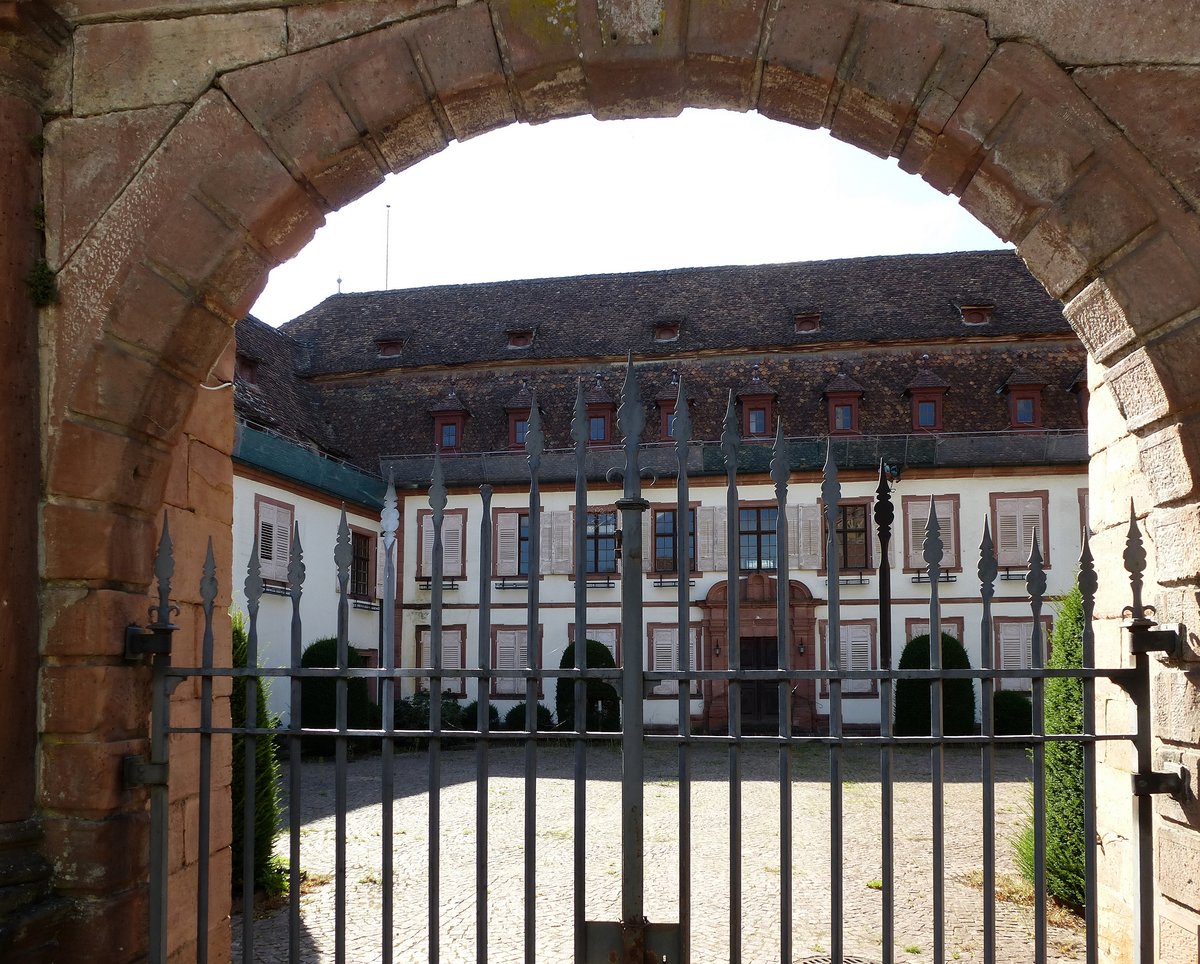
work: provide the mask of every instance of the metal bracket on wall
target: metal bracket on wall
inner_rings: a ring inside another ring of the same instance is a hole
[[[124,659],[129,660],[139,660],[145,656],[170,655],[173,635],[177,627],[171,624],[163,625],[154,625],[144,628],[135,624],[125,626],[124,645]]]
[[[122,761],[124,785],[128,788],[143,786],[166,786],[168,782],[169,766],[166,762],[157,763],[146,760],[143,756],[137,755],[125,756]]]
[[[1167,795],[1179,803],[1185,803],[1188,796],[1188,782],[1186,769],[1180,765],[1175,765],[1171,770],[1161,771],[1152,771],[1148,773],[1132,775],[1133,792],[1135,796]]]
[[[1186,636],[1186,627],[1182,624],[1160,624],[1134,619],[1126,628],[1130,638],[1130,649],[1132,654],[1161,653],[1171,658],[1179,658],[1182,653],[1182,643]]]

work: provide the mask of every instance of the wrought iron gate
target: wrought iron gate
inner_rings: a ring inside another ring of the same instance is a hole
[[[775,668],[742,668],[740,646],[729,645],[729,669],[694,666],[688,632],[693,604],[688,578],[677,579],[678,658],[674,671],[647,670],[641,645],[626,645],[620,669],[588,668],[586,645],[576,645],[574,668],[545,668],[536,645],[526,645],[527,666],[502,675],[525,680],[525,729],[516,733],[495,732],[489,722],[490,682],[501,674],[491,666],[491,487],[481,487],[479,645],[470,669],[446,668],[440,645],[431,645],[431,668],[394,665],[397,500],[390,484],[380,523],[386,555],[380,668],[351,668],[347,629],[351,541],[344,513],[334,554],[338,576],[337,669],[300,668],[305,564],[298,525],[292,543],[289,576],[292,667],[258,669],[258,608],[263,591],[256,543],[245,585],[249,611],[248,670],[214,666],[213,610],[218,578],[210,540],[201,588],[205,619],[201,666],[177,667],[171,663],[173,549],[165,522],[155,569],[160,597],[147,627],[127,631],[127,655],[153,665],[152,739],[149,760],[127,759],[127,780],[151,788],[151,960],[165,961],[168,947],[168,737],[182,735],[199,743],[198,885],[194,933],[197,961],[208,960],[212,746],[238,732],[246,738],[244,786],[255,786],[256,741],[274,734],[284,741],[288,760],[289,960],[300,959],[302,746],[311,737],[332,738],[335,748],[336,892],[335,959],[346,961],[346,840],[348,746],[352,739],[371,738],[380,746],[382,898],[378,960],[391,963],[395,900],[392,810],[397,740],[427,739],[429,841],[427,957],[439,961],[441,778],[444,730],[439,699],[431,699],[428,729],[397,731],[392,709],[398,681],[426,677],[434,695],[448,678],[479,681],[476,730],[453,736],[474,740],[476,772],[475,958],[488,960],[489,752],[498,742],[518,740],[524,747],[524,960],[537,959],[537,795],[540,744],[549,738],[570,743],[574,769],[573,950],[562,955],[578,961],[692,961],[693,755],[707,745],[727,752],[729,844],[729,962],[742,960],[742,763],[750,748],[776,748],[779,794],[779,960],[797,960],[793,939],[793,756],[798,747],[823,747],[828,761],[830,947],[820,960],[847,961],[843,932],[844,756],[849,747],[868,747],[878,752],[880,788],[882,958],[894,959],[894,756],[899,747],[928,747],[932,777],[933,961],[945,960],[945,752],[956,745],[978,748],[983,812],[983,958],[996,960],[995,754],[1005,744],[1032,746],[1035,883],[1033,960],[1047,960],[1045,750],[1053,741],[1078,741],[1083,747],[1086,793],[1086,960],[1097,959],[1096,748],[1100,740],[1128,741],[1136,748],[1138,950],[1143,963],[1154,960],[1153,793],[1184,793],[1181,775],[1153,772],[1150,727],[1150,653],[1176,648],[1183,627],[1157,627],[1141,597],[1146,554],[1132,513],[1124,561],[1132,595],[1126,626],[1133,661],[1129,668],[1097,669],[1091,623],[1099,579],[1085,536],[1079,576],[1085,616],[1083,669],[1049,669],[1041,619],[1047,584],[1036,539],[1025,580],[1034,628],[1031,668],[1005,669],[992,665],[992,604],[998,569],[987,522],[977,564],[982,604],[978,669],[944,669],[939,646],[930,646],[930,669],[895,669],[890,572],[886,559],[894,521],[891,485],[881,465],[874,514],[881,555],[878,573],[879,655],[878,670],[853,670],[842,663],[838,578],[829,578],[826,668],[795,669],[788,633],[788,592],[778,591]],[[588,748],[613,735],[588,732],[586,684],[600,678],[618,686],[622,697],[621,900],[608,921],[585,917]],[[644,903],[644,749],[658,742],[678,749],[678,921],[647,921]],[[643,500],[639,453],[645,415],[630,363],[618,423],[625,441],[620,530],[622,637],[636,642],[643,635]],[[248,721],[255,721],[255,675],[284,678],[290,687],[290,724],[281,731],[213,726],[213,681],[226,676],[245,688]],[[525,443],[530,474],[527,639],[536,639],[539,621],[540,476],[544,442],[535,398]],[[1045,733],[1044,686],[1052,676],[1082,679],[1085,713],[1082,734]],[[995,735],[995,685],[1013,676],[1032,679],[1033,724],[1030,734]],[[727,480],[727,573],[738,576],[738,462],[742,447],[731,397],[721,443]],[[442,530],[448,495],[437,460],[429,493],[433,524],[430,639],[440,640],[444,605]],[[901,737],[892,732],[895,685],[905,679],[930,681],[931,735]],[[960,678],[975,681],[982,698],[979,734],[965,736],[944,734],[943,686]],[[787,505],[790,472],[782,426],[778,427],[770,467],[776,499],[778,586],[789,586]],[[1110,679],[1129,693],[1137,709],[1136,730],[1125,734],[1096,733],[1095,680]],[[843,686],[857,680],[875,681],[881,702],[879,735],[847,732],[843,725]],[[538,730],[538,689],[542,680],[571,680],[575,694],[573,726],[550,734]],[[302,681],[315,676],[336,680],[337,718],[332,731],[302,728]],[[696,680],[727,687],[729,720],[726,733],[695,733],[690,702]],[[802,679],[828,688],[828,732],[793,732],[792,691]],[[740,709],[746,685],[777,687],[778,733],[743,734]],[[685,519],[689,504],[688,455],[692,429],[682,384],[673,422],[677,519]],[[383,713],[380,729],[351,729],[346,708],[349,680],[364,677],[377,681]],[[678,716],[673,733],[646,733],[642,709],[644,692],[665,680],[676,683]],[[941,627],[939,589],[943,548],[937,514],[930,505],[923,549],[929,588],[929,627]],[[588,506],[586,408],[581,387],[574,410],[575,504]],[[827,559],[836,558],[834,536],[841,490],[831,444],[822,485]],[[169,716],[173,688],[187,679],[199,680],[199,725],[174,725]],[[246,861],[239,869],[244,908],[253,907],[253,794],[247,794],[243,814]],[[575,640],[585,640],[589,613],[587,580],[575,580]],[[255,914],[240,918],[240,959],[255,961]],[[586,512],[575,512],[575,571],[583,574]],[[687,574],[687,538],[676,538],[677,573]],[[728,592],[728,626],[738,626],[739,592]]]

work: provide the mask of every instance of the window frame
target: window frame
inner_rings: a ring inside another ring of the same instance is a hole
[[[615,444],[613,435],[615,408],[611,403],[594,403],[587,406],[586,414],[588,427],[588,434],[587,445],[592,446],[603,446]],[[595,419],[603,419],[603,436],[598,439],[592,437],[592,426]]]
[[[877,620],[872,618],[857,619],[839,620],[839,629],[855,626],[866,626],[869,632],[869,649],[868,670],[879,670],[879,649]],[[877,699],[879,695],[879,679],[843,681],[842,694],[843,699]],[[828,635],[829,619],[818,620],[818,638],[820,642],[820,665],[823,670],[831,670],[829,663]],[[826,677],[820,681],[820,690],[821,698],[828,699],[830,690],[830,679]],[[847,684],[854,685],[865,684],[865,689],[859,690],[855,689],[847,690]],[[839,639],[839,651],[843,647]]]
[[[585,566],[584,577],[589,579],[593,577],[607,577],[618,574],[620,569],[616,551],[617,547],[617,538],[616,534],[619,529],[619,516],[616,507],[588,506],[586,510],[586,518],[584,530],[584,560]],[[598,540],[611,538],[613,543],[612,569],[592,569],[593,556],[598,563]],[[611,536],[592,531],[592,516],[611,516],[613,521],[613,530]],[[595,553],[591,551],[593,546],[597,547]],[[574,552],[572,556],[574,566]]]
[[[295,505],[264,495],[255,493],[255,532],[258,536],[259,546],[260,574],[264,581],[270,584],[288,586],[290,582],[287,575],[290,559],[291,546],[294,539],[297,522]],[[263,560],[262,555],[262,509],[264,505],[272,507],[276,511],[284,511],[288,513],[288,558],[281,562],[272,556],[270,560]],[[265,563],[270,563],[265,572],[263,567]],[[250,550],[253,552],[253,542]]]
[[[1038,499],[1041,503],[1041,526],[1039,542],[1043,559],[1043,568],[1047,570],[1051,569],[1051,548],[1049,534],[1049,490],[1044,489],[1019,492],[990,492],[990,518],[997,562],[1000,570],[1026,567],[1028,560],[1012,563],[1001,562],[1001,532],[999,524],[1001,502],[1028,499]]]
[[[898,662],[904,647],[914,638],[916,626],[929,623],[928,615],[914,617],[906,617],[904,622],[905,630],[905,637],[902,645],[898,651],[893,647],[894,654]],[[949,616],[943,615],[941,619],[944,632],[952,624],[957,630],[957,635],[951,633],[965,648],[966,644],[963,638],[965,631],[965,616]]]
[[[515,699],[518,703],[524,700],[526,690],[523,679],[519,677],[505,677],[496,675],[491,678],[490,695],[502,699]],[[491,665],[493,672],[498,673],[498,633],[503,632],[521,632],[526,634],[526,663],[528,663],[528,626],[523,625],[492,625],[491,630]],[[538,666],[544,669],[544,625],[538,625]],[[500,689],[499,685],[502,680],[514,681],[519,688],[511,692]],[[544,695],[544,677],[537,679],[537,696],[540,700]],[[516,669],[524,669],[523,665]]]
[[[740,502],[738,506],[738,524],[737,528],[738,548],[738,572],[778,572],[779,567],[778,522],[778,515],[769,528],[763,528],[762,512],[778,512],[778,504],[774,501],[755,501],[753,502]],[[756,535],[756,553],[757,565],[751,567],[745,565],[742,549],[742,538],[747,535]],[[773,543],[773,557],[774,565],[768,567],[763,565],[763,536],[769,536]],[[750,530],[744,530],[742,524],[742,512],[755,511],[757,518],[757,528]]]
[[[940,432],[944,430],[944,403],[945,389],[936,388],[910,389],[911,416],[913,432]],[[930,425],[923,425],[920,420],[920,407],[924,404],[932,404],[934,408],[934,422]]]
[[[446,412],[433,415],[434,433],[434,444],[436,449],[444,454],[451,454],[461,452],[463,444],[463,435],[465,424],[465,415],[460,412]],[[447,426],[454,426],[457,443],[453,446],[444,446],[443,441],[443,433]]]
[[[514,449],[522,449],[525,443],[523,438],[518,440],[517,428],[520,423],[525,423],[527,433],[531,412],[530,408],[510,409],[508,413],[508,426],[509,448]]]
[[[829,435],[843,436],[860,434],[860,392],[826,392]],[[836,420],[836,409],[841,406],[849,406],[851,413],[851,427],[847,429],[837,427]]]
[[[865,510],[864,528],[865,565],[861,568],[842,565],[838,566],[838,573],[854,573],[873,574],[878,565],[874,557],[875,553],[873,547],[877,541],[877,536],[873,527],[873,513],[874,497],[867,497],[843,499],[838,504],[839,512],[845,508],[862,506]],[[827,553],[828,549],[828,523],[825,502],[818,502],[821,525],[821,542],[822,564],[821,572],[828,575],[829,569]]]
[[[679,625],[677,621],[671,622],[647,622],[645,626],[644,651],[645,665],[650,671],[654,671],[654,631],[665,629],[678,631]],[[703,650],[703,621],[689,621],[688,631],[693,651],[691,671],[695,672],[701,669]],[[644,700],[678,700],[678,681],[660,680],[644,694]],[[699,699],[702,695],[700,680],[692,680],[689,689],[688,699]],[[669,692],[658,692],[659,687],[675,684],[674,690]],[[677,649],[672,668],[657,671],[678,671]]]
[[[680,576],[676,564],[678,532],[677,505],[652,505],[649,509],[651,525],[648,539],[643,533],[643,542],[650,544],[653,548],[648,576],[657,577]],[[671,535],[672,543],[672,566],[668,569],[659,569],[660,557],[657,550],[659,536],[657,526],[659,513],[670,513],[673,519]],[[690,520],[688,571],[690,575],[700,574],[697,568],[697,551],[696,510],[699,503],[692,503],[687,510]]]
[[[378,534],[366,528],[350,524],[352,558],[349,579],[347,585],[347,596],[352,599],[371,601],[382,596],[382,587],[377,585],[378,561]],[[365,539],[367,544],[366,569],[362,592],[357,592],[354,582],[355,578],[355,564],[358,560],[354,553],[356,539]]]
[[[432,636],[432,626],[425,623],[416,625],[415,638],[415,667],[421,669],[432,669],[430,662],[425,661],[422,656],[431,657],[432,647],[430,647],[430,653],[426,654],[422,643],[422,633]],[[460,663],[457,669],[467,669],[467,623],[456,624],[442,625],[442,634],[456,631],[460,634],[459,647],[460,653],[459,657]],[[459,698],[465,698],[467,694],[466,685],[466,675],[442,679],[444,683],[448,679],[457,683],[457,690],[452,686],[443,687],[442,693],[447,689],[454,690],[453,695]],[[416,677],[415,687],[418,692],[429,692],[429,677]]]
[[[586,623],[589,633],[593,630],[612,630],[614,634],[614,649],[613,654],[615,663],[618,668],[622,666],[621,623]],[[568,643],[573,644],[575,640],[576,623],[572,620],[568,625]]]
[[[1042,406],[1042,388],[1038,386],[1013,386],[1008,391],[1009,403],[1010,429],[1017,431],[1036,431],[1043,429]],[[1021,401],[1029,401],[1032,406],[1032,420],[1028,422],[1022,422],[1018,420],[1018,406]]]
[[[742,427],[743,437],[749,439],[766,439],[772,436],[772,427],[774,423],[774,397],[769,394],[743,395],[740,400],[742,409]],[[764,423],[763,432],[755,432],[751,430],[751,416],[753,412],[759,410],[763,411]]]
[[[427,572],[424,557],[424,536],[426,524],[432,526],[432,509],[423,508],[417,510],[416,527],[416,579],[429,579],[433,578],[432,559]],[[459,572],[453,575],[444,569],[443,574],[444,579],[463,580],[467,579],[467,550],[466,550],[469,514],[468,507],[444,509],[444,517],[457,517],[461,519],[459,554]],[[443,554],[446,549],[443,539]],[[443,522],[443,535],[445,530]]]
[[[993,650],[992,669],[1003,669],[1002,660],[1001,640],[1002,628],[1009,625],[1026,625],[1030,627],[1030,655],[1029,666],[1024,668],[1032,669],[1032,653],[1031,644],[1033,620],[1031,616],[993,616]],[[995,678],[995,690],[1014,690],[1018,692],[1032,692],[1032,677],[1018,677],[1016,678]],[[1041,614],[1040,619],[1042,624],[1046,648],[1047,664],[1051,654],[1050,643],[1053,626],[1053,617],[1048,614]],[[1022,681],[1028,682],[1030,686],[1020,687],[1013,684]]]
[[[904,564],[903,571],[907,573],[918,573],[925,572],[927,567],[920,555],[923,549],[923,537],[921,545],[914,546],[911,541],[913,508],[919,506],[927,509],[930,497],[919,495],[904,495],[901,500],[902,506],[904,549]],[[954,564],[947,565],[944,558],[940,568],[942,572],[963,572],[961,546],[960,518],[961,498],[958,493],[933,494],[935,503],[951,503],[951,540],[947,544],[946,533],[942,533],[943,544],[948,545],[953,553]],[[927,512],[923,512],[923,517],[927,519]],[[920,562],[914,562],[914,555]]]

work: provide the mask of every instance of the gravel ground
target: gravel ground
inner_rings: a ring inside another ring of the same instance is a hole
[[[780,814],[777,752],[772,748],[745,748],[742,754],[742,946],[744,962],[779,962]],[[703,747],[694,750],[692,801],[692,949],[695,962],[729,961],[729,762],[725,748]],[[830,954],[830,770],[826,750],[803,748],[793,756],[793,960],[818,960]],[[895,766],[895,961],[932,960],[932,814],[928,753],[898,749]],[[554,745],[539,748],[536,808],[538,962],[570,961],[572,952],[573,750]],[[844,954],[870,961],[882,960],[879,754],[846,749],[843,767],[844,814]],[[522,961],[524,933],[524,752],[520,746],[497,746],[490,752],[488,883],[489,961]],[[475,753],[468,749],[442,752],[441,815],[440,961],[475,961]],[[981,867],[982,810],[977,753],[954,749],[946,752],[946,956],[948,960],[982,961],[982,895],[966,879]],[[426,753],[396,754],[393,960],[428,961],[428,761]],[[347,959],[355,964],[380,961],[381,873],[380,757],[352,761],[348,769],[347,880]],[[301,943],[306,961],[333,961],[335,885],[334,765],[314,760],[303,767],[301,863],[309,878],[301,902]],[[588,751],[586,919],[616,921],[620,916],[620,754],[614,746],[594,744]],[[645,913],[651,922],[678,921],[678,803],[677,752],[659,744],[645,752]],[[1021,749],[997,750],[997,853],[1001,873],[1014,874],[1011,843],[1027,809],[1028,764]],[[1029,906],[998,902],[998,961],[1032,961],[1033,920]],[[287,960],[287,907],[263,914],[255,926],[255,960],[266,962]],[[1081,933],[1051,926],[1049,956],[1052,961],[1083,960]],[[235,960],[239,959],[240,921],[234,918]],[[275,848],[286,855],[289,839],[282,833]]]

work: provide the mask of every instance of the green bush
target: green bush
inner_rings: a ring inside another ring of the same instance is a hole
[[[895,698],[895,734],[902,736],[926,736],[931,734],[931,684],[929,680],[901,679],[896,683]],[[968,679],[949,679],[942,683],[943,731],[945,735],[973,734],[975,723],[975,701],[973,683]],[[925,634],[913,638],[904,648],[899,665],[900,669],[930,669],[930,636]],[[970,663],[966,651],[958,640],[947,634],[942,633],[942,667],[946,669],[970,669]]]
[[[513,731],[525,730],[526,721],[526,703],[518,703],[505,714],[502,729]],[[536,730],[541,731],[550,731],[554,726],[552,713],[544,704],[538,703],[536,713]]]
[[[461,707],[460,728],[466,730],[476,730],[478,726],[478,701],[472,701]],[[489,727],[494,730],[499,729],[500,723],[499,712],[494,704],[489,703],[488,709],[489,719]]]
[[[338,680],[331,678],[301,678],[301,723],[304,728],[336,729],[337,693]],[[367,679],[359,677],[347,679],[347,726],[352,729],[369,729],[379,726],[381,709],[370,701]],[[302,654],[301,667],[337,667],[337,638],[325,638],[310,644]],[[330,755],[335,749],[334,737],[313,736],[304,738],[304,752],[320,755]],[[366,664],[358,650],[351,646],[348,650],[348,668],[360,668]],[[367,749],[373,741],[369,738],[352,741],[356,749]]]
[[[1045,746],[1046,883],[1048,892],[1061,901],[1081,909],[1085,900],[1085,862],[1086,840],[1084,830],[1085,797],[1084,786],[1083,743],[1075,741],[1049,742]],[[1051,639],[1051,652],[1047,664],[1049,668],[1078,668],[1082,666],[1082,639],[1084,625],[1081,594],[1077,586],[1061,602]],[[1047,678],[1045,685],[1045,729],[1048,734],[1080,734],[1083,730],[1083,686],[1080,678]],[[1024,877],[1033,880],[1033,821],[1018,840],[1018,862]]]
[[[1032,733],[1032,704],[1028,694],[1016,691],[997,691],[994,695],[993,705],[994,713],[994,734],[999,735],[1019,735]]]
[[[260,734],[255,741],[254,830],[254,885],[272,895],[286,888],[286,881],[272,861],[274,838],[279,827],[281,808],[279,797],[279,768],[276,756],[276,737]],[[244,776],[246,736],[235,732],[233,739],[232,790],[233,823],[232,860],[234,882],[240,881],[244,849],[244,826],[242,816],[246,791]],[[262,677],[248,677],[234,683],[231,696],[231,725],[236,730],[247,726],[247,687],[253,686],[256,693],[256,720],[252,725],[257,728],[272,728],[277,722],[269,715],[266,685]],[[233,639],[233,667],[246,668],[248,642],[243,615],[235,612],[232,617]]]
[[[593,732],[620,730],[620,700],[616,688],[607,681],[589,679],[586,683],[586,700],[587,706],[586,729]],[[556,712],[561,728],[573,730],[575,726],[575,684],[573,680],[560,678],[556,682]],[[615,668],[614,656],[605,644],[592,639],[587,639],[587,665],[589,669]],[[560,661],[560,668],[566,669],[575,667],[574,643],[567,646]]]

